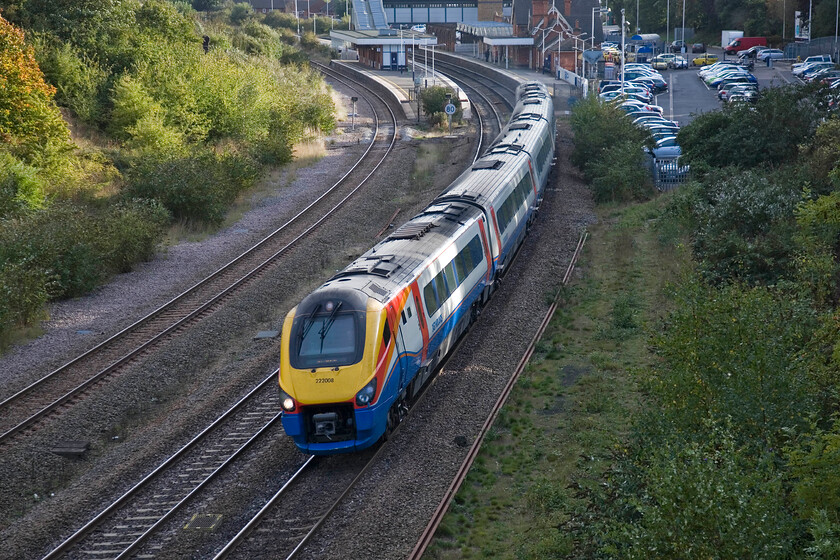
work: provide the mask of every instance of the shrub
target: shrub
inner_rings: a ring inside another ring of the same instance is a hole
[[[644,156],[643,147],[648,137],[647,133],[633,124],[623,111],[608,103],[601,103],[594,95],[575,104],[572,111],[571,124],[574,135],[574,147],[571,158],[573,164],[580,168],[590,183],[597,202],[643,200],[650,197],[653,193],[651,175],[644,167]]]
[[[100,232],[96,241],[98,253],[107,265],[107,272],[112,273],[129,272],[136,263],[149,260],[154,254],[157,246],[171,218],[166,209],[156,201],[148,200],[128,200],[109,207],[100,220]]]
[[[108,74],[96,61],[89,58],[68,43],[55,44],[45,35],[36,35],[33,39],[37,60],[46,78],[56,89],[55,101],[60,105],[69,108],[74,114],[85,122],[96,123],[103,119],[102,94]]]
[[[685,442],[674,434],[640,451],[636,473],[643,477],[643,481],[634,481],[621,475],[612,481],[614,488],[638,488],[639,492],[621,493],[613,507],[625,509],[625,522],[612,530],[605,547],[612,557],[635,559],[755,558],[788,559],[796,551],[797,523],[786,510],[781,475],[770,456],[752,458],[739,449],[725,422],[709,425],[704,440]]]
[[[693,280],[685,283],[676,291],[676,300],[666,329],[653,339],[662,364],[642,376],[662,409],[661,413],[672,419],[678,430],[687,433],[704,432],[704,422],[731,418],[736,446],[771,447],[780,448],[787,429],[807,426],[807,416],[814,407],[816,394],[807,370],[801,366],[802,350],[817,326],[813,313],[804,302],[791,299],[789,294],[780,289],[748,288],[733,285],[714,289]]]
[[[255,13],[254,8],[248,3],[243,2],[235,4],[230,8],[229,19],[233,25],[240,25],[254,17]]]
[[[45,200],[45,189],[44,184],[38,174],[38,170],[25,164],[11,155],[0,151],[0,218],[18,213],[23,210],[43,207]]]
[[[789,277],[793,271],[795,246],[794,237],[796,229],[795,212],[801,198],[800,183],[797,176],[789,173],[766,173],[754,170],[739,171],[731,168],[708,177],[704,184],[700,200],[694,210],[698,224],[693,246],[696,258],[701,262],[703,273],[714,282],[738,279],[751,284],[758,283],[772,284],[781,278]]]
[[[208,151],[204,151],[181,157],[163,157],[159,154],[145,154],[138,158],[126,173],[127,183],[125,191],[127,197],[157,200],[177,219],[214,224],[222,222],[227,206],[241,192],[252,185],[258,173],[253,161],[235,154],[224,154],[220,156]]]

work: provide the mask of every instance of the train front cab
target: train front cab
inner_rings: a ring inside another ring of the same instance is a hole
[[[311,454],[330,454],[360,450],[375,444],[383,434],[393,397],[389,399],[382,397],[395,394],[383,385],[397,382],[388,370],[394,345],[389,343],[392,336],[385,306],[355,290],[317,290],[287,315],[283,327],[279,385],[284,429],[302,451]]]

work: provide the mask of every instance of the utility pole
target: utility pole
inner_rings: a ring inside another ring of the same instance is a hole
[[[621,28],[622,32],[621,47],[621,94],[624,95],[625,71],[625,10],[623,7],[621,10],[622,19],[621,17]]]

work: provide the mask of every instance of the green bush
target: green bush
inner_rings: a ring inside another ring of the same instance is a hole
[[[706,178],[700,199],[694,209],[697,223],[693,246],[696,258],[700,261],[703,273],[713,282],[737,280],[753,283],[775,284],[781,278],[792,277],[795,263],[794,254],[798,250],[794,240],[796,229],[795,213],[801,198],[801,182],[796,174],[782,172],[768,173],[760,171],[729,168]]]
[[[0,269],[0,344],[5,340],[9,331],[16,327],[30,324],[43,316],[43,307],[48,298],[47,280],[45,271],[39,268],[30,266],[27,262],[2,262]],[[6,225],[0,220],[0,228]]]
[[[80,52],[69,43],[55,43],[44,35],[36,35],[30,39],[35,46],[36,57],[47,81],[56,87],[55,99],[57,104],[68,108],[83,121],[93,123],[99,122],[103,116],[102,95],[107,79],[107,72],[95,61]]]
[[[8,153],[0,152],[0,218],[13,215],[27,209],[41,208],[45,202],[45,186],[36,168],[27,165]]]
[[[672,419],[682,433],[700,433],[705,422],[731,418],[737,446],[781,448],[787,429],[807,427],[807,416],[814,408],[816,394],[807,369],[801,367],[802,351],[818,324],[807,303],[793,299],[783,289],[745,288],[736,285],[714,288],[692,280],[684,283],[676,292],[675,304],[665,329],[653,339],[662,364],[642,376],[665,415]]]
[[[167,158],[156,154],[145,154],[139,157],[126,173],[127,183],[125,193],[127,197],[157,200],[177,219],[193,222],[216,224],[221,222],[228,206],[239,193],[252,186],[257,176],[257,169],[252,160],[233,154],[217,155],[213,152],[203,151],[188,156]]]
[[[638,487],[639,492],[622,493],[612,507],[624,510],[624,522],[613,526],[601,550],[611,557],[630,559],[694,560],[698,558],[740,558],[789,559],[797,549],[797,522],[785,509],[785,498],[780,473],[770,456],[751,457],[739,449],[725,422],[709,425],[702,441],[685,441],[673,435],[640,451],[635,472],[643,477],[643,481],[632,481],[621,474],[612,481],[614,488]]]
[[[593,95],[575,104],[572,111],[571,124],[574,135],[574,146],[571,158],[572,163],[582,170],[593,191],[597,202],[616,202],[647,199],[652,195],[653,189],[649,171],[645,168],[643,147],[650,137],[646,132],[634,125],[624,112],[610,103],[602,103]]]
[[[136,263],[149,260],[153,257],[157,246],[171,218],[167,210],[158,202],[150,200],[128,200],[109,207],[99,221],[99,233],[96,243],[98,253],[107,265],[107,273],[119,273],[131,271]]]

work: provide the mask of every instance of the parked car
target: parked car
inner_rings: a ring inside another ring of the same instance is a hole
[[[670,66],[670,60],[664,55],[660,55],[651,59],[651,67],[656,70],[667,70]],[[672,57],[677,56],[672,54],[670,56]]]
[[[660,115],[641,115],[635,117],[633,121],[634,124],[642,126],[647,126],[655,124],[669,125],[678,126],[678,123],[666,119]]]
[[[706,45],[703,43],[693,43],[692,46],[691,52],[694,53],[705,53],[707,52]]]
[[[767,46],[767,41],[765,37],[740,37],[732,40],[729,44],[724,47],[724,54],[733,55],[740,51],[749,49],[750,47],[757,46]]]
[[[672,62],[672,67],[675,69],[687,69],[689,65],[688,60],[681,56],[675,56]]]
[[[766,45],[756,45],[746,49],[738,51],[736,54],[739,58],[743,57],[756,59],[762,51],[768,48]]]
[[[830,68],[834,67],[834,63],[827,61],[815,61],[801,66],[792,71],[792,74],[797,77],[800,77],[807,73],[809,73],[821,69],[826,68]]]
[[[672,43],[670,47],[670,51],[673,53],[678,53],[682,52],[682,48],[685,46],[685,42],[682,40],[677,40]]]
[[[784,58],[784,52],[779,49],[764,49],[758,53],[757,58],[762,61],[765,62],[769,59],[778,60]]]
[[[804,76],[804,80],[809,83],[816,81],[832,81],[831,78],[840,77],[840,71],[836,68],[824,68],[808,74]]]
[[[718,62],[718,55],[707,53],[701,56],[693,58],[692,64],[696,66],[704,66],[713,64]]]
[[[792,64],[791,70],[794,71],[806,65],[816,62],[832,62],[831,55],[814,55],[808,57],[802,62]]]

